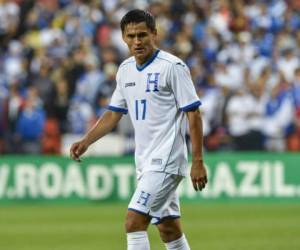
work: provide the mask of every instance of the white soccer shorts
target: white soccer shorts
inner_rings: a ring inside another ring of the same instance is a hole
[[[179,175],[169,174],[170,173],[150,171],[142,174],[138,180],[137,187],[135,191],[129,204],[128,209],[143,214],[148,215],[152,217],[151,224],[160,224],[164,218],[180,218],[180,211],[179,198],[176,190],[180,182],[184,177]]]

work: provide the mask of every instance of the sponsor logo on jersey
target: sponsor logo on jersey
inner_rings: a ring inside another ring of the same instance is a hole
[[[162,163],[162,159],[158,158],[153,158],[151,162],[151,165],[161,165]]]
[[[125,83],[125,88],[128,87],[132,87],[136,85],[135,82],[127,82],[129,83]]]

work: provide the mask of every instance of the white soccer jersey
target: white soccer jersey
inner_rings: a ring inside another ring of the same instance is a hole
[[[136,63],[133,56],[123,62],[120,66],[116,77],[117,85],[110,102],[109,109],[116,112],[129,113],[131,119],[135,130],[135,160],[138,173],[142,173],[146,171],[161,171],[174,174],[185,175],[188,163],[187,154],[187,149],[185,137],[186,131],[186,117],[183,113],[192,109],[198,108],[201,103],[196,93],[188,68],[182,60],[162,50],[157,50],[150,60],[140,67]]]

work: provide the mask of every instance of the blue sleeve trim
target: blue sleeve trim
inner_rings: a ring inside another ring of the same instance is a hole
[[[117,107],[115,107],[110,105],[109,104],[108,109],[115,112],[121,112],[119,113],[127,114],[128,112],[128,110],[126,109],[121,108]]]
[[[201,104],[201,103],[199,100],[195,102],[184,107],[180,108],[180,110],[186,112],[194,109],[199,107]]]

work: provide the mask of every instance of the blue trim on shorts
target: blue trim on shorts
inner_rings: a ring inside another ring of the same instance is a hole
[[[166,219],[177,219],[181,217],[182,216],[172,215],[166,216],[161,218],[159,217],[153,216],[149,214],[150,212],[150,211],[147,213],[144,212],[136,209],[130,208],[128,208],[129,211],[133,211],[137,213],[151,217],[153,219],[159,220],[157,222],[153,223],[150,224],[156,225],[160,224]]]
[[[155,217],[153,217],[158,219],[158,222],[152,224],[157,225],[158,225],[162,223],[165,219],[177,219],[181,217],[182,216],[169,215],[171,216],[166,216],[161,218]]]
[[[150,210],[148,213],[146,213],[144,212],[136,209],[130,208],[128,208],[129,211],[133,211],[140,214],[150,216],[148,217],[153,217],[149,215]]]

